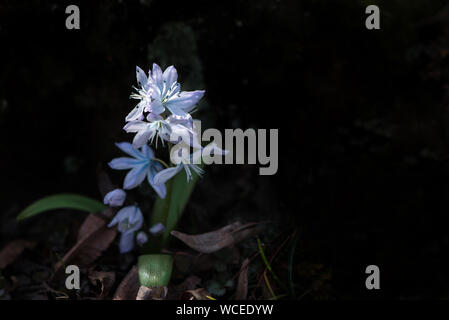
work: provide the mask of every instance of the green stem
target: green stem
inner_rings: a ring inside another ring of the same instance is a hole
[[[162,160],[157,158],[153,158],[153,160],[157,161],[163,165],[167,168],[169,168],[169,167],[166,162]]]

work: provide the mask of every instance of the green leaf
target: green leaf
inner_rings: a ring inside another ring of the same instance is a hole
[[[143,255],[139,256],[138,261],[138,271],[139,281],[141,285],[151,288],[157,286],[155,287],[167,286],[171,276],[173,264],[173,260],[172,256],[164,254],[151,254],[147,255]]]
[[[165,227],[165,231],[159,244],[152,247],[153,251],[159,251],[166,243],[171,231],[175,228],[177,223],[180,218],[193,190],[198,177],[197,175],[194,175],[191,181],[187,184],[185,171],[183,170],[167,183],[167,195],[165,199],[157,198],[153,208],[151,219],[151,224],[162,223]]]
[[[17,220],[23,220],[27,218],[31,217],[43,212],[56,209],[72,209],[90,212],[98,212],[104,210],[105,206],[100,202],[96,200],[80,195],[74,194],[58,194],[45,197],[36,201],[26,208],[18,215]]]

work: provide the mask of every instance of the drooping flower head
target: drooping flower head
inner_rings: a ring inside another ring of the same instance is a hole
[[[111,222],[109,223],[108,227],[111,227],[117,225],[117,228],[121,235],[119,247],[120,249],[120,253],[124,253],[128,252],[132,250],[134,246],[134,236],[135,232],[141,228],[143,224],[143,216],[141,211],[138,207],[134,206],[127,206],[118,211],[118,212]]]
[[[126,198],[126,193],[124,190],[120,189],[114,189],[105,195],[104,199],[104,203],[105,205],[109,205],[111,207],[118,207],[122,206]]]

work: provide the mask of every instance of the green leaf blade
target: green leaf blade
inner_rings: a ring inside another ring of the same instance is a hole
[[[183,170],[171,180],[167,182],[167,195],[165,199],[158,198],[154,205],[151,220],[151,224],[162,223],[165,227],[165,231],[162,236],[161,243],[156,246],[153,245],[152,251],[156,252],[165,245],[170,235],[170,233],[176,226],[190,197],[198,178],[198,175],[193,175],[192,180],[188,183],[185,171]]]
[[[104,210],[105,207],[101,202],[81,195],[73,194],[58,194],[45,197],[36,201],[23,210],[17,217],[17,220],[20,221],[34,216],[40,213],[56,209],[71,209],[89,212],[98,212]]]

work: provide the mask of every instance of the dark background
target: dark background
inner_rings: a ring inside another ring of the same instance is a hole
[[[179,228],[190,233],[212,230],[237,219],[274,221],[278,231],[300,230],[297,257],[299,287],[312,299],[379,298],[411,299],[447,298],[449,293],[449,129],[448,91],[449,87],[449,8],[443,0],[399,1],[308,0],[188,1],[34,1],[1,1],[0,6],[0,105],[1,177],[0,244],[18,237],[38,237],[52,232],[42,218],[19,225],[13,220],[19,211],[34,200],[51,193],[76,192],[99,199],[95,174],[98,163],[105,163],[120,155],[113,142],[132,140],[122,129],[126,115],[134,104],[128,98],[135,80],[135,65],[147,70],[154,61],[164,67],[173,64],[177,67],[184,89],[206,89],[197,117],[203,120],[203,127],[230,128],[278,128],[280,141],[279,170],[275,176],[259,176],[257,165],[213,166],[199,183]],[[368,31],[365,27],[365,6],[376,3],[381,8],[381,30]],[[370,264],[379,265],[381,272],[381,290],[374,292],[365,289],[365,267]],[[81,30],[66,30],[65,6],[77,3],[81,12]],[[118,185],[124,176],[111,172]]]

